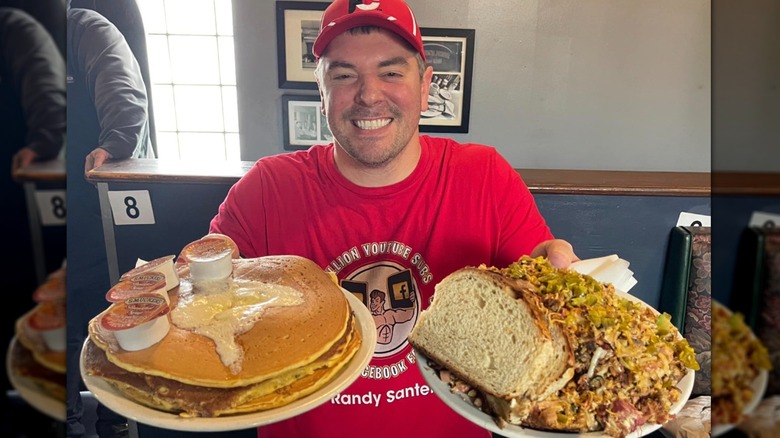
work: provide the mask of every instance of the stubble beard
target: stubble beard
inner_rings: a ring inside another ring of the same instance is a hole
[[[340,126],[349,126],[348,130],[353,128],[351,120],[355,118],[368,118],[372,116],[366,111],[358,109],[346,110],[341,117],[342,125],[337,127],[330,126],[331,131],[339,145],[351,158],[362,166],[373,169],[382,168],[395,159],[404,150],[412,135],[404,124],[405,117],[397,107],[390,107],[389,111],[393,117],[392,122],[397,130],[390,144],[384,147],[380,144],[385,139],[363,139],[355,141],[343,132]]]

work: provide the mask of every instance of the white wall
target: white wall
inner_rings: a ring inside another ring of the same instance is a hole
[[[532,0],[528,1],[502,0],[487,2],[480,0],[409,0],[421,27],[476,28],[476,43],[469,134],[446,134],[458,140],[494,145],[515,167],[621,170],[710,171],[710,116],[710,2],[705,0]],[[313,93],[278,89],[275,10],[274,1],[234,0],[242,159],[249,160],[282,152],[281,95]]]

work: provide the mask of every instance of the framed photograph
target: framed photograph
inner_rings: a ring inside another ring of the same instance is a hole
[[[312,53],[313,43],[319,32],[320,21],[324,11],[330,3],[322,2],[276,1],[277,43],[279,87],[293,89],[318,89],[314,77],[315,59]]]
[[[329,143],[333,141],[333,136],[327,124],[326,117],[322,114],[320,97],[316,95],[282,95],[283,137],[285,150],[298,150],[307,149],[312,145]]]
[[[475,37],[475,29],[420,28],[422,36],[427,66],[433,67],[433,76],[428,99],[428,110],[421,114],[420,125],[420,132],[443,132],[464,133],[468,132]]]

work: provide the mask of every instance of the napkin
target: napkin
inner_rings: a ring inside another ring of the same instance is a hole
[[[674,419],[668,422],[663,426],[662,431],[666,436],[671,436],[677,438],[700,438],[709,437],[711,432],[711,396],[701,396],[688,401]]]
[[[571,264],[570,268],[581,274],[590,276],[600,282],[613,284],[616,290],[627,292],[637,284],[637,280],[633,277],[633,273],[629,268],[630,263],[615,254],[577,261]]]
[[[780,396],[773,396],[763,400],[759,405],[748,417],[748,418],[738,425],[738,429],[743,432],[751,438],[767,438],[780,436]]]

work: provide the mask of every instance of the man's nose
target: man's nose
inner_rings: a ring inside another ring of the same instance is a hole
[[[367,106],[372,106],[383,99],[382,88],[382,82],[379,78],[373,77],[362,77],[359,81],[358,93],[356,95],[356,99],[357,103]]]

